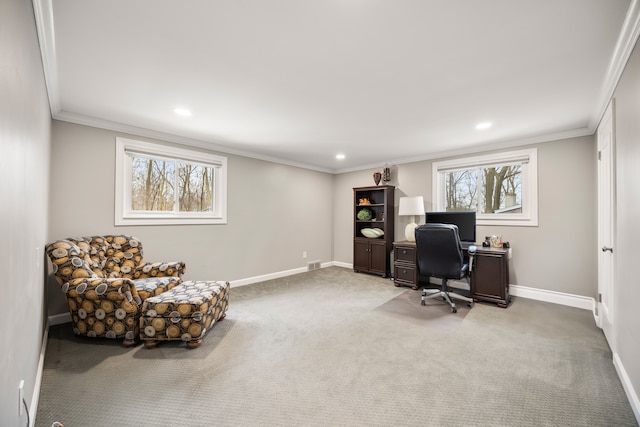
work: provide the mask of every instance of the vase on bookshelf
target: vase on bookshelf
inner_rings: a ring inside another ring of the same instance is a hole
[[[380,172],[376,172],[373,174],[373,178],[376,185],[379,185],[380,181],[381,181],[382,175]]]

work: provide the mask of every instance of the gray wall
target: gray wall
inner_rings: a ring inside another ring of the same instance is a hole
[[[26,414],[18,418],[18,383],[24,379],[24,397],[29,407],[32,402],[45,323],[43,250],[47,236],[49,153],[51,122],[31,2],[22,0],[2,0],[0,4],[0,179],[2,185],[2,200],[0,204],[0,234],[4,238],[0,250],[0,262],[2,298],[0,345],[0,426],[25,426]]]
[[[498,234],[511,243],[513,256],[510,266],[510,284],[591,297],[597,296],[596,244],[596,195],[595,138],[590,136],[543,143],[529,146],[538,148],[539,227],[493,226],[479,226],[477,230],[478,240],[487,235]],[[352,263],[352,210],[353,198],[352,187],[373,185],[372,170],[338,174],[335,183],[336,204],[335,209],[335,260],[346,263]],[[391,184],[396,185],[396,211],[398,197],[423,195],[427,211],[432,209],[432,160],[393,166]],[[396,240],[405,240],[404,229],[410,219],[396,216]],[[418,220],[424,222],[423,215]]]
[[[150,139],[59,121],[53,121],[50,227],[50,240],[74,236],[119,233],[135,235],[144,244],[144,258],[150,261],[181,260],[187,262],[185,280],[238,280],[305,267],[308,261],[317,260],[328,262],[333,260],[333,175],[244,157],[217,153],[228,157],[228,223],[216,225],[114,226],[114,176],[116,135],[141,140]],[[48,283],[51,305],[50,314],[67,312],[56,283]],[[302,251],[307,251],[308,259],[302,259]]]
[[[638,275],[638,262],[640,235],[640,191],[638,186],[640,182],[640,48],[638,43],[626,67],[614,95],[615,104],[616,160],[616,228],[614,246],[616,260],[614,270],[614,318],[613,334],[619,359],[624,368],[638,399],[640,392],[640,340],[638,334],[640,323],[640,312],[638,305],[640,290]],[[636,411],[640,410],[640,402],[636,401]],[[636,412],[636,416],[640,421],[640,413]]]

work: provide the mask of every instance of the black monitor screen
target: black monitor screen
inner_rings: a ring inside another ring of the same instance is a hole
[[[459,236],[461,241],[475,243],[476,239],[476,212],[425,212],[425,223],[436,223],[453,224],[458,226]]]

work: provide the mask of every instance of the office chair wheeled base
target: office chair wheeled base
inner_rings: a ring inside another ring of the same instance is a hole
[[[451,298],[462,300],[467,302],[467,305],[472,308],[474,303],[473,299],[456,293],[446,290],[444,285],[442,290],[434,289],[423,289],[421,300],[421,305],[426,305],[426,300],[428,299],[440,297],[450,305],[452,313],[457,313],[457,309],[455,304]]]

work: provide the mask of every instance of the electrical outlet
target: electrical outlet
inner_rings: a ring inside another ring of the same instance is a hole
[[[302,258],[305,259],[307,258],[307,253],[308,252],[304,251],[302,253]]]
[[[18,415],[21,416],[23,415],[23,396],[24,380],[21,380],[18,387],[18,406],[19,404],[18,411]]]

